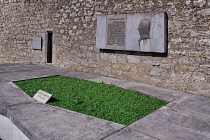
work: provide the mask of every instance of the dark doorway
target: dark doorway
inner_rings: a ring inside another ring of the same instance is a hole
[[[47,63],[52,63],[52,46],[53,48],[52,44],[53,46],[52,40],[53,42],[53,33],[51,32],[47,32]]]

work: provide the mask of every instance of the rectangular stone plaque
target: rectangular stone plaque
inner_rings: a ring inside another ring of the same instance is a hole
[[[38,50],[42,50],[42,38],[40,37],[33,37],[32,40],[32,48]]]
[[[99,16],[97,19],[97,30],[96,47],[100,49],[120,50],[133,51],[147,52],[162,53],[167,53],[167,16],[165,12],[157,12],[153,13],[143,13],[115,15],[109,15]]]
[[[43,103],[47,103],[45,102],[49,101],[52,96],[52,94],[50,94],[44,91],[40,90],[34,95],[33,99],[34,99],[38,102]]]
[[[106,49],[123,50],[125,49],[126,41],[126,15],[109,15],[107,16],[107,20],[106,35],[107,33],[106,40]]]

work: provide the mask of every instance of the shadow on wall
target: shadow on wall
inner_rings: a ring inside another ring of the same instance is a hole
[[[160,57],[167,57],[168,55],[168,53],[159,53],[145,52],[140,52],[132,51],[118,50],[114,50],[100,49],[100,52],[103,53],[107,53],[122,54],[130,55],[145,56]]]

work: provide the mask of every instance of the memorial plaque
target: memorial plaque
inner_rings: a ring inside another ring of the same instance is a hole
[[[42,50],[42,41],[41,37],[33,37],[32,40],[32,48],[38,50]]]
[[[44,91],[40,90],[34,95],[33,99],[34,99],[38,102],[43,103],[47,103],[45,102],[49,101],[52,96],[52,94],[50,94]]]
[[[99,16],[97,19],[97,30],[96,47],[100,49],[120,50],[133,51],[147,52],[162,53],[167,53],[167,17],[165,12],[157,12],[153,13],[143,13],[115,15],[109,15]]]
[[[123,50],[125,49],[125,42],[126,38],[125,40],[126,34],[126,15],[108,15],[107,18],[107,38],[106,42],[107,44],[106,49]]]

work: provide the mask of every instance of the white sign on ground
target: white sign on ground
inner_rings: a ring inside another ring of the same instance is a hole
[[[52,94],[50,94],[44,91],[40,90],[34,95],[33,99],[34,99],[38,102],[43,103],[47,103],[47,101],[49,101],[52,96]]]

